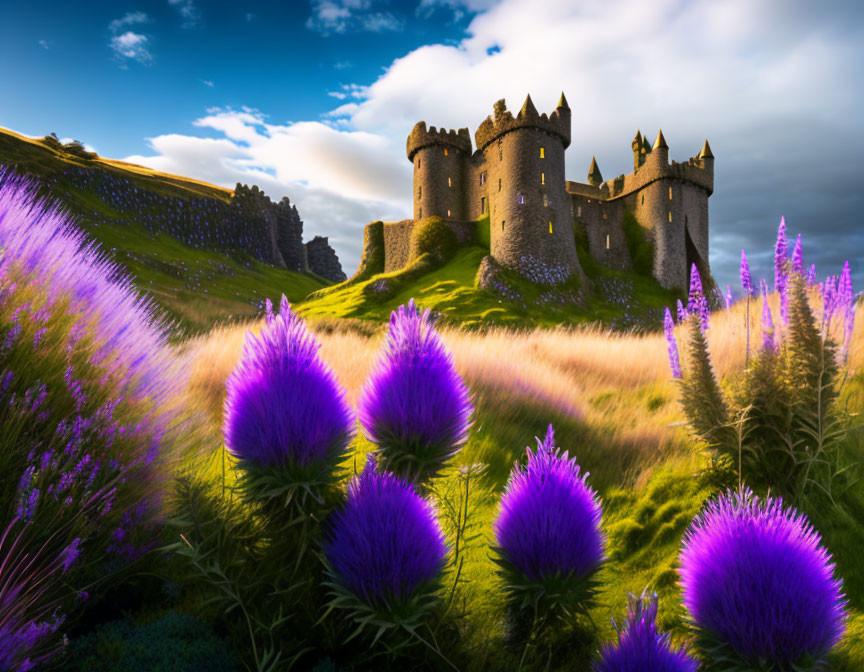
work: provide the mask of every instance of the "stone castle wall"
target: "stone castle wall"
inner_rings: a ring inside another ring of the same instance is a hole
[[[571,194],[573,217],[584,224],[589,246],[589,252],[592,258],[610,267],[626,270],[632,269],[632,261],[622,226],[624,207],[622,201],[605,202],[592,198]]]
[[[411,237],[414,224],[414,220],[406,220],[395,223],[387,223],[383,225],[385,259],[384,272],[391,272],[404,267],[409,263],[411,248]]]

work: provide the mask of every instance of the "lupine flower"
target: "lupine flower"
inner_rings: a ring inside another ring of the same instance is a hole
[[[844,363],[848,358],[848,354],[851,343],[851,338],[854,327],[856,299],[852,284],[850,264],[847,259],[844,264],[838,284],[838,298],[837,302],[843,322],[843,343],[841,349],[841,357]]]
[[[726,287],[726,292],[724,296],[724,305],[726,310],[728,310],[734,302],[734,297],[732,291],[731,286],[727,284]]]
[[[74,564],[80,555],[80,538],[76,537],[60,554],[60,558],[64,571],[68,571],[70,567]]]
[[[785,325],[788,321],[788,248],[786,234],[785,218],[781,216],[781,222],[778,228],[777,240],[775,246],[775,292],[779,293],[781,304],[781,317]]]
[[[616,626],[618,637],[617,646],[607,645],[602,649],[599,660],[592,665],[594,672],[696,672],[699,663],[683,651],[672,649],[669,633],[659,633],[656,628],[656,619],[658,604],[656,594],[647,595],[644,593],[639,599],[632,594],[628,595],[628,612],[626,624],[620,629]]]
[[[266,297],[265,302],[265,323],[270,324],[273,320],[274,316],[273,309],[273,305],[270,299]]]
[[[753,290],[751,273],[744,249],[741,249],[741,256],[740,269],[739,269],[742,288],[746,295],[753,295]]]
[[[677,343],[674,333],[674,322],[668,306],[665,311],[664,322],[664,332],[668,347],[668,353],[670,361],[670,366],[672,373],[674,379],[681,379],[682,375]]]
[[[806,278],[806,282],[807,286],[811,286],[816,284],[816,268],[815,264],[811,264],[808,272]]]
[[[762,501],[748,490],[737,493],[730,492],[712,501],[695,519],[685,535],[680,556],[680,573],[683,601],[708,656],[734,655],[753,666],[766,662],[779,664],[783,670],[803,659],[821,659],[840,639],[844,631],[845,607],[840,581],[834,577],[834,565],[819,536],[804,515],[783,506],[781,499],[769,498]]]
[[[792,272],[803,275],[803,261],[802,238],[801,234],[798,234],[793,251],[792,260]]]
[[[434,327],[427,310],[420,312],[412,299],[407,306],[402,306],[392,313],[387,338],[382,355],[364,387],[358,405],[359,418],[369,440],[378,445],[380,457],[388,468],[408,479],[421,480],[436,472],[444,463],[459,451],[467,439],[473,408],[469,391],[453,365],[452,358]]]
[[[833,317],[837,307],[838,287],[836,276],[828,276],[823,284],[822,295],[823,308],[822,315],[823,333],[827,334],[830,330]]]
[[[680,299],[677,299],[677,321],[682,322],[686,319],[687,315],[687,311],[684,307]]]
[[[775,351],[774,329],[774,325],[770,308],[767,300],[763,300],[762,316],[762,320],[761,324],[763,340],[762,347],[763,351]]]
[[[324,544],[324,554],[335,581],[366,603],[383,603],[394,600],[407,600],[418,587],[435,581],[445,565],[447,548],[433,505],[416,492],[413,485],[386,471],[377,471],[374,457],[369,455],[362,473],[350,482],[344,507],[333,514],[328,537]]]
[[[766,281],[763,277],[760,281],[760,294],[763,300],[767,298],[769,294],[768,286]]]
[[[344,455],[353,433],[354,418],[344,392],[332,371],[318,356],[319,344],[301,320],[279,315],[266,324],[257,338],[251,331],[247,334],[240,360],[227,382],[224,429],[226,447],[233,456],[252,465],[272,467],[304,466],[323,461],[332,462]]]
[[[687,308],[689,313],[695,312],[699,310],[700,299],[703,297],[703,289],[699,272],[694,262],[691,266],[690,281],[688,300],[688,304]]]
[[[528,461],[524,468],[514,467],[507,484],[494,527],[497,544],[504,559],[517,571],[533,582],[556,576],[586,577],[596,571],[604,559],[604,538],[600,528],[602,511],[597,493],[586,483],[587,473],[583,474],[575,460],[555,447],[554,434],[551,424],[543,441],[537,438],[537,450],[526,449]]]

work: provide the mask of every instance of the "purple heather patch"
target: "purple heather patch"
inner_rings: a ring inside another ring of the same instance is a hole
[[[351,440],[354,427],[354,417],[344,392],[331,369],[321,360],[318,351],[320,346],[303,321],[289,313],[276,316],[264,326],[259,337],[248,332],[240,360],[227,382],[224,429],[226,447],[233,456],[260,466],[305,466],[316,461],[338,459],[345,451]]]
[[[819,536],[804,515],[784,506],[779,498],[761,500],[748,490],[737,493],[729,492],[711,501],[695,519],[685,535],[680,556],[680,577],[684,604],[695,626],[728,645],[746,659],[788,664],[808,655],[817,659],[825,655],[840,639],[844,631],[845,605],[840,581],[834,577],[834,565]]]
[[[600,529],[602,510],[597,493],[586,483],[587,473],[583,474],[575,460],[555,447],[553,428],[550,424],[545,440],[537,439],[537,450],[526,449],[528,461],[524,468],[515,465],[508,481],[494,526],[497,544],[508,561],[528,578],[535,581],[555,574],[585,576],[595,571],[604,560],[604,537]]]
[[[435,580],[446,563],[447,548],[434,506],[416,492],[413,485],[388,472],[377,470],[374,457],[370,455],[362,472],[350,482],[345,505],[332,516],[329,535],[324,545],[324,553],[339,582],[365,602],[376,603],[393,599],[407,599],[420,584]]]

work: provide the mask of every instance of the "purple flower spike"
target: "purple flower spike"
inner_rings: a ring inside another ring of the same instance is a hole
[[[444,463],[459,451],[467,439],[473,410],[470,392],[454,367],[451,357],[433,326],[428,309],[419,312],[412,299],[407,306],[402,306],[392,313],[387,338],[382,355],[363,388],[358,405],[359,418],[369,440],[377,445],[384,466],[407,479],[420,482],[437,473]]]
[[[289,302],[287,298],[283,292],[280,301],[280,314],[286,317],[293,314],[291,310]]]
[[[265,323],[268,325],[272,323],[274,316],[273,305],[270,299],[266,297],[265,302]]]
[[[838,290],[837,278],[834,276],[828,276],[823,284],[822,294],[823,306],[822,318],[823,332],[827,334],[830,330],[833,317],[837,308]]]
[[[763,351],[771,351],[775,350],[774,330],[774,325],[770,308],[767,300],[763,300],[762,319],[761,323],[763,340],[762,347]]]
[[[503,559],[517,572],[531,581],[539,581],[556,576],[586,577],[592,575],[604,560],[604,539],[601,529],[601,505],[596,492],[586,483],[587,473],[583,474],[575,459],[555,448],[551,424],[544,442],[538,438],[536,451],[527,450],[528,463],[524,468],[514,467],[501,500],[500,511],[494,525],[496,541]]]
[[[741,250],[740,275],[742,288],[746,295],[752,295],[753,293],[752,278],[750,269],[744,249]]]
[[[788,249],[786,234],[785,218],[781,216],[781,222],[778,228],[777,240],[775,246],[775,292],[779,293],[781,304],[781,317],[785,325],[788,320]]]
[[[445,564],[447,552],[444,535],[437,519],[433,505],[416,493],[413,485],[388,472],[376,470],[375,458],[369,455],[362,473],[350,482],[344,507],[333,514],[329,535],[324,545],[324,554],[335,582],[352,592],[358,598],[367,603],[381,604],[393,600],[407,600],[421,584],[435,582]]]
[[[677,321],[682,322],[686,319],[688,314],[682,303],[680,299],[677,302]]]
[[[664,332],[668,347],[668,353],[670,361],[670,366],[672,373],[674,379],[681,379],[682,375],[678,350],[677,343],[674,333],[674,322],[668,306],[665,311],[664,322]]]
[[[851,338],[854,327],[856,300],[851,278],[851,271],[848,259],[844,264],[838,284],[838,297],[837,302],[843,322],[843,343],[841,349],[841,357],[844,363],[847,361]]]
[[[338,461],[343,456],[352,437],[354,418],[344,393],[333,373],[318,356],[319,345],[302,320],[290,320],[280,314],[263,328],[259,338],[248,332],[240,360],[227,382],[224,429],[225,446],[233,456],[257,466],[276,467],[296,466],[304,467],[313,463]]]
[[[730,492],[714,500],[694,519],[683,540],[679,570],[684,604],[698,633],[697,643],[709,659],[726,660],[730,669],[763,668],[764,663],[773,663],[772,669],[790,669],[804,661],[819,661],[840,639],[844,631],[845,605],[840,580],[834,578],[834,565],[819,536],[804,515],[783,506],[781,499],[769,498],[762,501],[747,489],[737,494]],[[737,665],[729,661],[735,657]]]
[[[792,271],[803,276],[803,261],[802,238],[801,234],[798,234],[793,251],[792,260]]]
[[[699,309],[699,302],[703,295],[703,289],[700,275],[694,262],[691,266],[690,282],[688,300],[688,313],[697,312]]]
[[[760,293],[762,298],[765,299],[768,297],[769,293],[768,286],[766,281],[763,277],[760,281]]]
[[[816,282],[816,268],[815,264],[811,264],[808,272],[806,278],[806,282],[807,286],[813,286]]]
[[[657,594],[646,595],[644,592],[641,599],[629,594],[629,604],[626,624],[618,632],[618,646],[606,645],[601,652],[599,661],[592,665],[594,672],[697,672],[698,662],[683,651],[672,649],[669,633],[660,634],[656,629],[657,601]]]
[[[734,302],[734,296],[730,285],[726,284],[726,292],[724,296],[724,304],[726,311],[730,308]]]

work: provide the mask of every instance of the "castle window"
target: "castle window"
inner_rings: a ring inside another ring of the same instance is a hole
[[[448,177],[448,187],[451,187],[452,189],[452,178],[450,177]]]
[[[608,233],[606,236],[606,249],[609,250],[610,248],[610,236]]]
[[[505,222],[505,220],[502,220],[502,231],[504,230]]]
[[[644,204],[644,201],[645,197],[643,192],[641,199],[641,204],[645,205]]]
[[[418,187],[418,198],[422,198],[422,185]]]
[[[607,219],[607,213],[605,212],[603,212],[602,219],[605,220]]]
[[[544,147],[540,147],[540,157],[541,159],[545,158],[545,149]]]
[[[481,210],[481,214],[485,214],[487,210],[486,207],[486,197],[481,197],[480,202]]]
[[[486,183],[487,175],[485,171],[480,173],[479,178],[479,183],[481,187]]]
[[[668,220],[671,224],[672,220],[672,214],[670,210],[668,213]]]
[[[420,170],[421,166],[421,160],[418,156],[417,163],[417,169]]]
[[[577,216],[580,217],[581,217],[582,213],[582,208],[580,205],[577,209]]]
[[[502,139],[503,141],[503,139],[499,137],[498,140],[498,145],[499,161],[503,160]]]
[[[549,224],[549,233],[552,234],[553,232],[553,228],[552,221],[549,221],[548,226]]]
[[[444,156],[448,156],[448,150],[445,146],[444,151]]]
[[[501,191],[502,189],[502,178],[499,178],[498,185],[498,190]]]
[[[448,218],[451,217],[451,211],[449,208],[447,211],[447,216]]]
[[[541,185],[545,185],[545,173],[541,173]]]
[[[525,200],[524,198],[524,194],[520,194],[522,193],[518,194],[518,202],[520,205],[524,205]]]
[[[669,199],[670,201],[674,199],[673,198],[672,188],[670,185],[669,190]]]
[[[547,194],[544,193],[543,196],[543,205],[544,207],[548,207],[548,198]]]
[[[418,219],[422,219],[422,207],[418,209]]]

